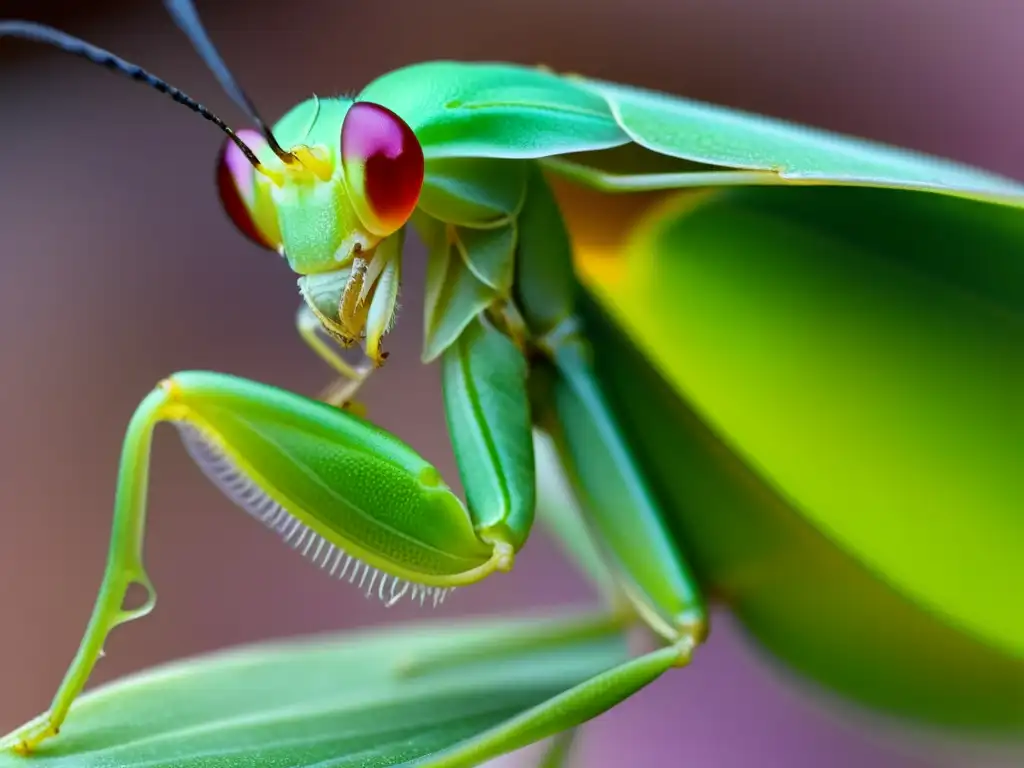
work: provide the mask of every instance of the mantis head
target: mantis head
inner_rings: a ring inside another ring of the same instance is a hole
[[[229,96],[250,115],[258,130],[233,131],[221,118],[180,90],[137,65],[59,30],[32,22],[6,21],[0,34],[46,43],[152,87],[216,125],[227,137],[217,160],[216,184],[225,211],[244,236],[263,247],[279,252],[298,275],[301,293],[328,333],[345,346],[365,338],[367,355],[379,366],[386,356],[380,349],[380,340],[393,323],[397,305],[403,227],[416,208],[424,178],[424,153],[413,131],[397,114],[377,103],[332,99],[326,120],[318,122],[322,106],[316,97],[297,109],[309,107],[312,119],[286,150],[236,81],[210,40],[190,0],[164,0],[169,11]]]
[[[278,216],[287,215],[289,205],[318,194],[330,198],[335,204],[334,219],[345,222],[351,230],[348,239],[356,235],[364,251],[402,228],[415,210],[423,184],[424,160],[422,148],[411,128],[400,117],[386,107],[370,102],[353,102],[347,110],[334,146],[300,144],[278,154],[261,132],[245,128],[234,134],[250,149],[259,162],[254,164],[232,137],[225,139],[217,161],[217,186],[223,207],[240,232],[260,246],[283,252],[297,273],[312,273],[332,268],[332,262],[347,261],[352,253],[337,253],[329,239],[321,235],[313,246],[298,242],[286,243],[278,223]],[[290,255],[293,251],[308,254],[305,259]]]
[[[240,232],[258,245],[281,253],[299,278],[301,293],[328,333],[347,346],[365,337],[367,353],[377,365],[387,356],[380,349],[380,339],[392,325],[396,313],[401,251],[401,230],[415,210],[423,184],[424,162],[422,148],[412,130],[395,112],[375,103],[332,100],[324,120],[315,133],[316,143],[298,143],[288,150],[280,149],[270,131],[242,130],[236,135],[252,152],[247,154],[233,137],[226,139],[218,158],[216,180],[223,207]],[[319,99],[308,102],[313,115],[301,137],[306,142],[321,113]]]

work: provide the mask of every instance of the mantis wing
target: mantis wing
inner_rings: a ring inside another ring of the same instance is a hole
[[[587,154],[634,143],[656,155],[679,160],[681,171],[739,171],[746,182],[891,187],[969,197],[1016,206],[1024,206],[1024,185],[990,173],[931,156],[675,96],[576,76],[563,77],[545,70],[509,64],[437,61],[411,65],[387,74],[369,84],[357,98],[379,102],[400,114],[415,131],[429,160],[454,157],[547,158],[580,152],[575,159],[587,164]]]

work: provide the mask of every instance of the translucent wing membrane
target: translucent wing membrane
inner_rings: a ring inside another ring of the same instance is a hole
[[[369,597],[374,595],[389,607],[406,597],[424,606],[428,601],[434,606],[441,604],[453,589],[421,585],[388,574],[360,560],[306,525],[271,497],[193,424],[183,421],[175,421],[186,450],[202,471],[229,499],[279,535],[283,541],[337,580],[346,580]]]

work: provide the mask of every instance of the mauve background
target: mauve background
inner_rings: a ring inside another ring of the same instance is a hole
[[[328,379],[327,370],[306,351],[291,329],[298,298],[293,277],[280,260],[255,249],[238,236],[220,212],[212,183],[212,161],[222,138],[214,128],[153,93],[46,49],[5,40],[0,48],[0,153],[0,340],[0,599],[0,732],[45,709],[87,621],[106,555],[113,485],[124,426],[137,402],[162,375],[183,368],[215,368],[314,394]],[[199,8],[223,53],[269,120],[309,94],[355,90],[377,73],[417,60],[442,57],[536,62],[795,119],[945,155],[1024,179],[1023,98],[1018,75],[1024,65],[1024,3],[1014,0],[441,0],[248,2],[206,0]],[[161,661],[241,642],[415,617],[415,609],[390,610],[331,582],[218,496],[191,465],[169,429],[157,436],[146,561],[161,598],[155,614],[114,633],[94,683]],[[814,766],[900,768],[980,764],[980,755],[899,741],[885,728],[837,718],[833,709],[789,686],[720,616],[711,642],[688,671],[669,675],[585,730],[578,765],[605,768],[632,766]],[[0,14],[53,22],[156,71],[240,125],[242,121],[157,2],[6,1]],[[402,320],[391,340],[392,360],[367,391],[371,415],[432,459],[454,482],[455,470],[446,439],[436,370],[419,367],[421,253],[410,250]],[[444,614],[552,606],[591,599],[586,587],[542,534],[533,538],[512,574],[459,593]]]

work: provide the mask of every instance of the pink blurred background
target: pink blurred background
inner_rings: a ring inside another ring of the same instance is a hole
[[[291,327],[299,296],[287,266],[239,238],[218,207],[211,175],[220,136],[214,128],[153,93],[50,50],[6,40],[0,46],[0,134],[4,182],[0,187],[0,531],[0,677],[0,732],[45,709],[84,629],[104,564],[114,480],[124,427],[136,403],[160,377],[176,369],[214,368],[313,394],[328,381],[328,371],[300,344]],[[389,68],[428,58],[497,59],[543,64],[767,113],[937,153],[1024,179],[1023,107],[1017,74],[1024,65],[1024,5],[1017,0],[517,0],[411,0],[258,2],[199,0],[199,8],[224,55],[269,120],[308,95],[352,91]],[[190,463],[170,430],[158,432],[146,561],[161,598],[154,615],[113,633],[94,683],[158,662],[242,642],[413,618],[419,610],[384,607],[330,581],[219,496]],[[897,768],[1010,764],[1007,757],[906,741],[886,728],[847,718],[793,686],[719,615],[713,641],[688,671],[671,674],[587,728],[579,749],[580,766],[853,767]],[[7,1],[0,14],[49,21],[151,68],[237,124],[244,123],[156,1],[75,3]],[[437,370],[420,366],[422,252],[416,244],[409,251],[403,313],[389,344],[393,356],[366,394],[371,416],[432,459],[454,483],[456,475],[444,427]],[[443,614],[508,611],[591,600],[587,587],[541,534],[527,546],[514,573],[457,593]]]

